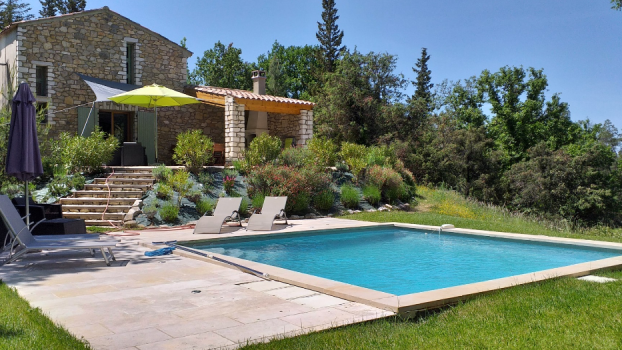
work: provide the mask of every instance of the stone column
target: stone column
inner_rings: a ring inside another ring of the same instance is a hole
[[[243,156],[243,152],[245,148],[245,121],[244,114],[245,106],[240,104],[235,103],[234,97],[229,96],[225,96],[225,157],[228,164],[236,160],[240,160]]]
[[[313,132],[313,110],[301,110],[299,117],[299,130],[298,139],[296,143],[297,146],[306,146],[308,141],[312,138]]]

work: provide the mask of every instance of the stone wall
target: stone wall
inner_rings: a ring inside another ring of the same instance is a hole
[[[77,132],[77,110],[68,108],[94,101],[95,96],[90,89],[75,73],[80,73],[102,79],[126,83],[125,49],[128,42],[135,44],[136,62],[136,82],[145,85],[157,83],[181,92],[186,82],[187,72],[187,59],[191,53],[172,42],[148,30],[105,8],[74,15],[21,23],[17,29],[18,65],[18,79],[28,81],[34,91],[36,80],[35,70],[37,65],[48,65],[49,83],[47,101],[49,105],[49,121],[52,128],[50,135],[55,137],[60,131]],[[160,119],[161,124],[178,122],[178,118],[170,114]],[[42,103],[46,96],[42,96],[37,98]],[[160,130],[159,137],[166,138]],[[160,151],[166,151],[160,147]]]
[[[283,139],[290,137],[296,137],[296,146],[305,146],[308,139],[312,138],[312,125],[313,111],[301,110],[301,114],[297,115],[286,114],[268,113],[268,122],[269,134],[273,136],[277,136]]]
[[[242,158],[245,147],[245,106],[234,102],[234,98],[231,96],[225,96],[225,128],[226,132],[225,137],[225,159],[228,164],[234,161]]]

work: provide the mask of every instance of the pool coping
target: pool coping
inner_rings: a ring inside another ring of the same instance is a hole
[[[269,275],[270,279],[312,290],[325,294],[402,314],[449,305],[480,295],[512,287],[560,277],[581,277],[597,271],[622,267],[622,244],[618,243],[547,236],[453,228],[443,230],[443,232],[518,240],[620,250],[620,256],[508,277],[399,296],[303,273],[242,259],[210,252],[212,256],[232,262]],[[227,240],[261,236],[291,236],[317,231],[324,231],[328,228],[315,228],[302,231],[266,233],[258,234],[252,231],[232,236],[178,242],[179,244]],[[361,222],[360,227],[380,227],[391,226],[436,231],[440,231],[438,226],[398,223],[375,223]],[[185,257],[200,260],[235,269],[239,268],[205,257],[176,249],[173,254]],[[160,247],[142,241],[141,245],[150,248]]]

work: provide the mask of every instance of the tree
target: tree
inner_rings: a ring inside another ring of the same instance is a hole
[[[287,93],[284,82],[284,76],[280,61],[278,57],[275,56],[270,59],[270,63],[268,69],[266,73],[266,90],[267,94],[275,96],[286,96]]]
[[[612,9],[618,10],[622,10],[622,0],[611,0],[612,5]]]
[[[31,8],[28,4],[20,2],[20,0],[8,0],[5,2],[0,2],[0,27],[3,28],[13,23],[34,18],[34,15],[30,14]]]
[[[337,11],[334,0],[322,0],[322,5],[323,9],[322,16],[322,23],[318,22],[318,30],[316,36],[320,44],[320,49],[323,57],[325,71],[329,72],[333,72],[335,65],[335,63],[345,48],[345,46],[341,46],[344,33],[340,30],[336,22],[339,17],[337,15]]]
[[[65,14],[79,12],[84,11],[86,6],[86,0],[59,0],[58,3],[58,9],[61,14]]]
[[[58,0],[39,0],[40,4],[41,4],[42,8],[39,12],[41,18],[51,17],[56,16],[58,9]]]
[[[218,40],[213,49],[205,51],[203,56],[197,60],[196,68],[191,73],[189,77],[190,83],[197,85],[204,85],[236,89],[251,90],[253,86],[251,74],[255,67],[251,64],[242,60],[241,56],[242,50],[234,47],[232,42],[227,47]]]
[[[416,68],[412,68],[413,72],[417,74],[416,81],[411,82],[416,88],[412,99],[423,99],[427,104],[430,111],[433,109],[432,104],[432,89],[434,85],[431,82],[431,72],[428,67],[427,63],[431,57],[427,53],[427,49],[422,47],[421,53],[421,57],[417,60],[416,64]]]

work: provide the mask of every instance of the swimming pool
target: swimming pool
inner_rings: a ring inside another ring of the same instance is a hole
[[[325,230],[282,236],[268,236],[216,241],[210,243],[190,244],[193,248],[268,265],[399,296],[499,279],[621,256],[621,250],[577,245],[523,240],[468,234],[429,231],[397,226],[380,226],[368,228]]]

